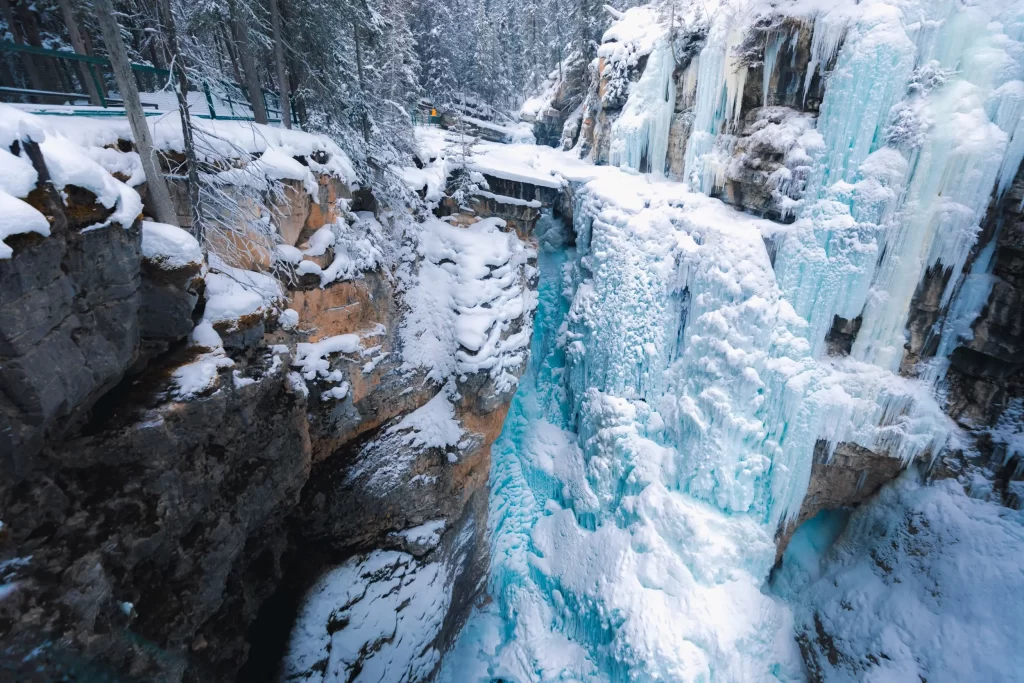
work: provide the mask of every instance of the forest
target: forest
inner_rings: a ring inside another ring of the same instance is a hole
[[[254,103],[252,114],[258,124],[268,120],[268,107],[252,93],[268,90],[276,106],[270,113],[299,123],[303,129],[329,135],[344,148],[364,176],[408,156],[412,142],[412,124],[420,102],[447,109],[460,105],[507,117],[556,69],[582,75],[596,53],[602,34],[619,10],[638,3],[633,0],[619,0],[608,6],[595,0],[327,0],[241,0],[190,2],[183,0],[114,0],[112,5],[130,62],[182,75],[186,90],[230,90]],[[108,53],[98,19],[99,4],[82,0],[1,0],[8,41],[37,48],[103,57]],[[117,88],[110,73],[90,74],[85,65],[7,50],[0,59],[3,87],[41,91],[87,93],[95,103],[98,88]],[[141,92],[173,92],[179,84],[137,71]]]

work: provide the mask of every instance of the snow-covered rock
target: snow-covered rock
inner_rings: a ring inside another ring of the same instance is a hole
[[[1018,558],[1024,539],[1024,523],[1019,512],[966,496],[961,485],[949,480],[924,485],[910,473],[886,489],[875,500],[854,512],[838,540],[817,551],[797,551],[783,561],[803,569],[779,575],[774,588],[795,602],[796,627],[814,679],[833,681],[878,680],[925,680],[943,683],[968,679],[1012,681],[1024,667],[1024,641],[1013,615],[1020,613],[1024,579]]]
[[[99,206],[107,210],[105,220],[79,227],[83,230],[99,229],[115,223],[126,229],[131,228],[142,210],[142,201],[135,191],[115,178],[103,167],[91,158],[80,145],[80,141],[46,130],[47,118],[29,114],[9,105],[0,104],[0,216],[0,259],[10,258],[13,252],[3,240],[11,235],[31,233],[49,237],[51,225],[39,208],[23,201],[36,186],[38,173],[24,148],[25,144],[37,144],[52,186],[62,194],[70,185],[93,193]],[[8,150],[17,148],[17,155]]]
[[[353,559],[322,576],[306,596],[285,656],[283,673],[285,680],[297,679],[327,683],[392,681],[398,683],[425,680],[441,657],[435,642],[451,597],[450,579],[443,564],[421,562],[408,554],[390,551],[376,551]]]

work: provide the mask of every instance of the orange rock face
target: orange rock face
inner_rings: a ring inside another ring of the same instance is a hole
[[[351,199],[352,194],[349,188],[337,178],[321,174],[318,178],[319,188],[319,201],[311,203],[310,210],[305,222],[305,226],[309,231],[314,231],[326,224],[334,223],[338,216],[338,199]]]
[[[290,307],[299,313],[298,329],[309,333],[308,341],[315,342],[330,336],[353,333],[378,323],[386,324],[390,299],[390,288],[385,285],[380,275],[372,274],[368,278],[333,283],[324,288],[289,291]]]

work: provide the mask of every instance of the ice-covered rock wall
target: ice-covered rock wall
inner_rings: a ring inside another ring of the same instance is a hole
[[[1005,200],[1023,159],[1021,9],[1010,2],[988,2],[966,7],[953,3],[893,3],[878,1],[822,7],[799,3],[789,7],[753,2],[658,4],[630,11],[606,34],[591,101],[600,103],[583,124],[576,152],[597,162],[673,175],[692,187],[779,224],[764,231],[780,294],[807,328],[796,333],[808,341],[810,359],[834,354],[922,381],[943,394],[949,363],[989,315],[1006,307],[989,300],[994,282],[1013,283],[991,275],[1002,252],[1004,264],[1014,251],[999,238],[1016,219],[1015,202]],[[669,132],[651,137],[664,107],[646,84],[663,78],[659,50],[667,45],[676,65],[668,88],[676,98]],[[1001,381],[981,402],[994,401],[985,423],[1014,400]],[[645,154],[649,147],[659,152],[667,145],[666,160],[652,167]],[[886,422],[909,408],[891,403],[880,408]],[[915,449],[934,454],[942,439]],[[850,436],[818,434],[829,441]],[[620,104],[607,94],[621,90]]]
[[[599,680],[798,680],[807,675],[790,639],[793,613],[811,676],[818,678],[844,631],[824,582],[795,610],[761,591],[788,531],[820,510],[862,503],[911,462],[933,467],[933,476],[960,476],[959,490],[1017,506],[1014,463],[1020,440],[1020,365],[1008,352],[1019,347],[1021,315],[1006,308],[1017,299],[1018,237],[1019,203],[1015,182],[1021,162],[1024,11],[1018,3],[878,2],[776,5],[753,2],[689,3],[631,9],[605,36],[575,151],[585,159],[622,168],[573,187],[573,241],[566,260],[545,271],[562,288],[540,312],[531,381],[516,422],[508,424],[492,476],[492,596],[496,601],[473,620],[445,670],[520,681],[570,677]],[[940,665],[912,661],[932,655],[936,644],[902,637],[896,653],[864,649],[885,617],[885,599],[860,575],[847,592],[871,598],[840,655],[856,677],[873,668],[953,681]],[[952,570],[930,541],[906,573]],[[1011,655],[1022,643],[1012,631],[998,628],[993,647]],[[986,604],[940,617],[968,624],[993,607]],[[976,469],[988,453],[1003,473],[994,485]],[[1019,515],[995,511],[1009,520],[1001,539],[1014,544]],[[948,631],[935,635],[950,652],[967,647]],[[869,548],[864,521],[852,530],[850,543]],[[1000,675],[1013,679],[1013,656],[1000,663]],[[687,187],[638,174],[673,175]],[[954,518],[961,499],[943,499]],[[764,219],[738,213],[707,194]]]

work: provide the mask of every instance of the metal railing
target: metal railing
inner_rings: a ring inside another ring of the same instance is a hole
[[[411,114],[411,121],[413,125],[433,125],[440,126],[442,122],[442,116],[438,114],[432,115],[414,109]]]
[[[72,63],[82,68],[91,80],[99,100],[99,109],[75,109],[71,115],[96,116],[122,115],[122,111],[109,109],[124,105],[119,97],[111,95],[108,86],[114,79],[104,77],[112,72],[110,62],[105,58],[65,51],[59,51],[7,41],[0,41],[0,51],[23,55],[23,58],[42,57],[54,60],[57,64]],[[192,111],[194,117],[216,120],[253,120],[252,108],[244,87],[229,80],[212,83],[202,83],[208,113]],[[0,85],[0,98],[19,98],[28,104],[32,100],[69,100],[91,102],[90,95],[83,92],[47,90],[22,87],[13,82]],[[132,63],[131,68],[141,82],[147,76],[156,84],[170,82],[171,72],[145,64]],[[262,88],[261,94],[270,123],[279,123],[281,119],[280,98],[276,92]],[[145,100],[156,92],[146,92],[146,83],[140,82],[140,98],[143,106],[154,109],[146,114],[153,115],[160,113],[160,104]],[[62,75],[66,82],[72,74],[80,89],[88,89],[83,81],[84,73],[71,69]],[[293,107],[291,114],[293,124],[297,126],[299,122]],[[10,75],[5,73],[5,80],[11,79]]]

